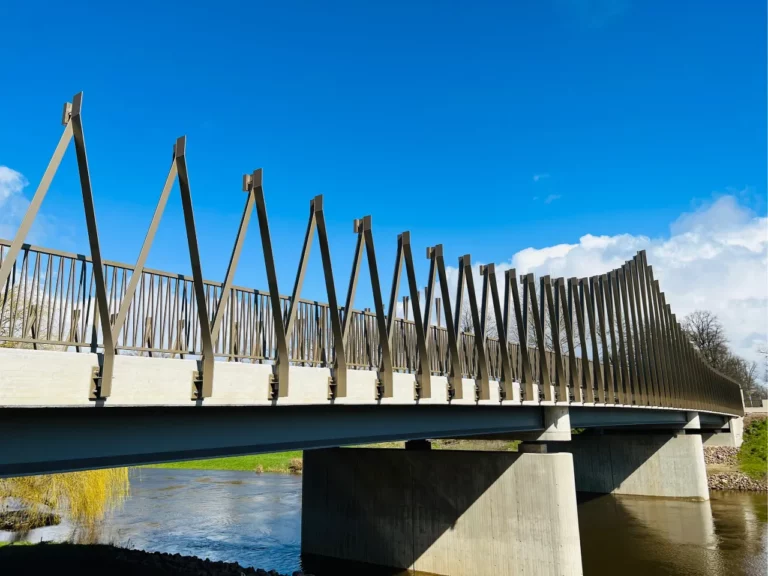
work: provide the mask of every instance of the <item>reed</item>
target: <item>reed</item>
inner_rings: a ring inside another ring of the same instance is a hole
[[[68,473],[0,479],[0,504],[5,508],[12,507],[16,508],[21,507],[21,525],[28,526],[38,525],[43,518],[53,513],[69,517],[76,528],[73,537],[81,541],[91,541],[95,538],[97,525],[109,511],[121,505],[129,493],[129,476],[127,467],[114,469],[92,470]]]

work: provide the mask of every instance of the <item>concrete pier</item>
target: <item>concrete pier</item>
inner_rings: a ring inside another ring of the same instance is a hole
[[[740,448],[743,442],[743,437],[744,421],[743,417],[734,417],[729,420],[728,430],[722,431],[703,433],[704,446],[724,446]]]
[[[491,452],[369,449],[329,449],[306,451],[304,457],[302,519],[302,553],[318,555],[454,576],[497,576],[501,574],[578,576],[582,574],[580,545],[572,458],[570,454],[523,454]]]
[[[548,444],[549,451],[570,452],[573,456],[577,491],[702,500],[709,500],[709,495],[701,435],[679,433],[579,435],[573,437],[572,442]]]

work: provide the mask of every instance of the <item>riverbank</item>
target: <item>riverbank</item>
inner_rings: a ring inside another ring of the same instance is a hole
[[[149,468],[229,471],[249,471],[259,473],[301,473],[302,465],[302,451],[290,451],[288,452],[263,454],[178,462],[174,462],[145,466]]]
[[[740,470],[739,457],[740,449],[733,447],[717,446],[717,447],[704,447],[704,457],[707,470],[709,490],[767,491],[768,491],[768,482],[764,476],[762,479],[751,477]]]
[[[63,543],[59,544],[42,543],[38,544],[20,543],[4,545],[0,542],[0,563],[4,576],[26,575],[36,573],[60,573],[63,567],[68,574],[89,575],[131,576],[139,573],[143,576],[178,576],[193,574],[197,576],[240,576],[245,575],[268,576],[287,576],[274,571],[244,567],[235,562],[217,562],[190,556],[157,552],[149,552],[101,544],[88,545]],[[293,572],[291,576],[312,576],[301,572]]]
[[[744,440],[741,448],[722,446],[704,447],[704,457],[707,471],[709,490],[768,491],[768,470],[766,462],[768,455],[768,421],[764,415],[760,414],[745,418]]]
[[[250,471],[258,473],[271,473],[300,474],[303,467],[303,453],[299,451],[263,454],[166,463],[144,466],[148,468],[202,470],[237,471]],[[510,451],[516,451],[519,441],[481,441],[459,440],[435,440],[431,443],[433,448],[439,450]],[[404,449],[405,442],[387,442],[362,446],[366,448],[385,448]]]

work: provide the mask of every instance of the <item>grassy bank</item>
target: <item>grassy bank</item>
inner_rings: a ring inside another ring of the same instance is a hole
[[[286,474],[300,472],[301,468],[302,453],[298,451],[292,452],[277,452],[273,454],[258,454],[251,456],[233,456],[229,458],[213,458],[209,460],[191,460],[184,462],[169,462],[165,464],[151,464],[145,468],[164,468],[178,470],[236,470],[252,472],[270,472]],[[493,450],[498,451],[517,450],[518,441],[446,440],[434,440],[431,446],[436,450]],[[368,444],[360,448],[405,448],[405,442],[383,442],[379,444]]]
[[[253,471],[268,473],[298,473],[301,469],[302,451],[290,451],[286,452],[210,459],[167,463],[145,466],[149,468],[176,469],[207,470]],[[455,440],[435,440],[432,444],[434,449],[443,450],[468,450],[515,451],[519,442],[515,441],[477,441]],[[404,448],[404,442],[388,442],[361,446],[369,448]]]
[[[768,419],[764,418],[751,420],[744,432],[744,440],[738,456],[739,466],[742,472],[754,479],[764,478],[768,472]]]
[[[247,471],[275,473],[286,473],[295,472],[296,460],[300,460],[302,456],[302,451],[291,451],[287,452],[210,459],[167,463],[147,466],[151,468],[178,469],[211,470]]]

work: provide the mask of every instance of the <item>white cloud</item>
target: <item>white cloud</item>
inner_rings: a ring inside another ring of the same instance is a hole
[[[10,239],[23,215],[26,208],[29,203],[23,194],[23,190],[29,183],[22,174],[6,166],[0,165],[0,238]]]
[[[550,194],[545,198],[544,202],[545,204],[549,204],[561,198],[563,196],[556,194]]]
[[[3,207],[11,198],[21,194],[22,190],[28,185],[28,182],[22,174],[6,166],[0,165],[0,207]]]
[[[24,194],[25,189],[29,183],[23,174],[7,166],[0,165],[0,238],[11,240],[15,234],[18,227],[25,214],[30,202]],[[30,242],[39,243],[52,226],[50,219],[39,212],[31,231],[26,240]]]
[[[538,248],[527,248],[514,254],[509,261],[496,265],[498,280],[503,279],[503,270],[516,267],[518,275],[530,272],[540,275],[548,274],[554,277],[584,277],[604,273],[621,265],[641,250],[647,250],[647,258],[673,311],[680,320],[695,309],[707,309],[716,313],[724,324],[732,350],[750,360],[759,360],[756,347],[768,341],[768,218],[757,216],[733,196],[722,196],[710,204],[680,216],[670,227],[670,236],[652,239],[646,236],[626,234],[607,236],[583,235],[577,243]],[[453,292],[456,286],[457,270],[451,267],[447,272]],[[480,287],[479,264],[474,264],[476,290]]]
[[[542,180],[550,178],[550,174],[546,173],[537,173],[539,174],[534,174],[532,178],[534,182],[538,182]]]

